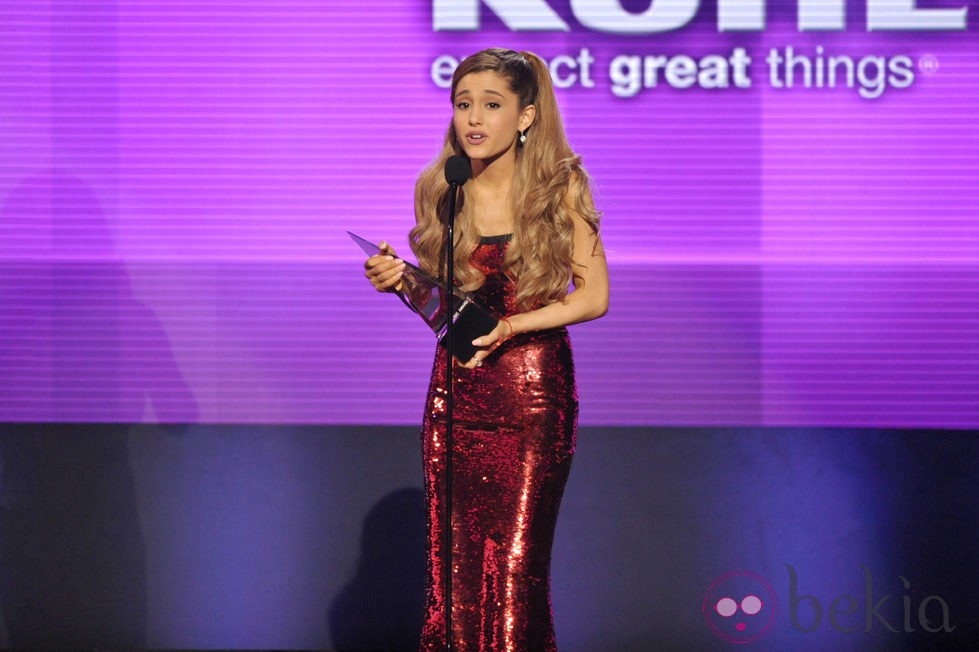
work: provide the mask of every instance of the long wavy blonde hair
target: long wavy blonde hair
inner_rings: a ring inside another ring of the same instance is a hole
[[[535,120],[526,132],[527,140],[517,148],[515,177],[510,196],[514,227],[504,264],[505,271],[517,284],[516,303],[522,311],[564,299],[571,280],[582,281],[573,263],[573,214],[581,215],[594,232],[598,232],[600,215],[595,208],[587,174],[568,143],[546,64],[535,54],[502,49],[488,49],[473,54],[460,64],[453,75],[450,98],[454,98],[458,82],[469,73],[492,71],[506,79],[512,92],[519,97],[521,109],[533,104],[537,110]],[[436,275],[443,276],[445,223],[447,219],[449,186],[444,177],[444,165],[449,156],[464,155],[451,119],[441,152],[420,174],[415,189],[416,224],[409,236],[412,250],[423,268]],[[454,261],[457,284],[467,290],[478,288],[484,280],[483,275],[467,263],[479,243],[479,236],[472,224],[467,191],[463,185],[456,216]]]

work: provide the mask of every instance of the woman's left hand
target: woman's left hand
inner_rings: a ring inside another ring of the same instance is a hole
[[[507,320],[500,320],[492,331],[472,341],[473,345],[479,348],[473,357],[464,364],[460,363],[464,368],[471,369],[482,365],[482,361],[507,339],[513,335],[512,328]]]

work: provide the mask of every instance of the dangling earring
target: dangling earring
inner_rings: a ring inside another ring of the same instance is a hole
[[[526,132],[528,131],[526,130],[522,131],[519,131],[519,142],[522,144],[526,143],[527,137]]]

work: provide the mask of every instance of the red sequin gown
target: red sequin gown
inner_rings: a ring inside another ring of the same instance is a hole
[[[558,512],[575,445],[578,403],[570,344],[566,328],[518,334],[505,342],[476,369],[454,368],[454,471],[452,500],[453,586],[453,647],[459,651],[541,651],[556,650],[549,587],[550,555]],[[440,346],[436,355],[422,433],[428,536],[427,600],[421,650],[444,650],[443,507],[445,408],[445,355]],[[508,236],[483,238],[470,262],[486,275],[485,283],[474,293],[479,302],[504,316],[519,312],[514,303],[515,285],[501,272]]]

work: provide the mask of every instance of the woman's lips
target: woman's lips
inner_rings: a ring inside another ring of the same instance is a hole
[[[472,145],[478,145],[486,141],[486,134],[482,132],[468,132],[465,137],[467,142]]]

